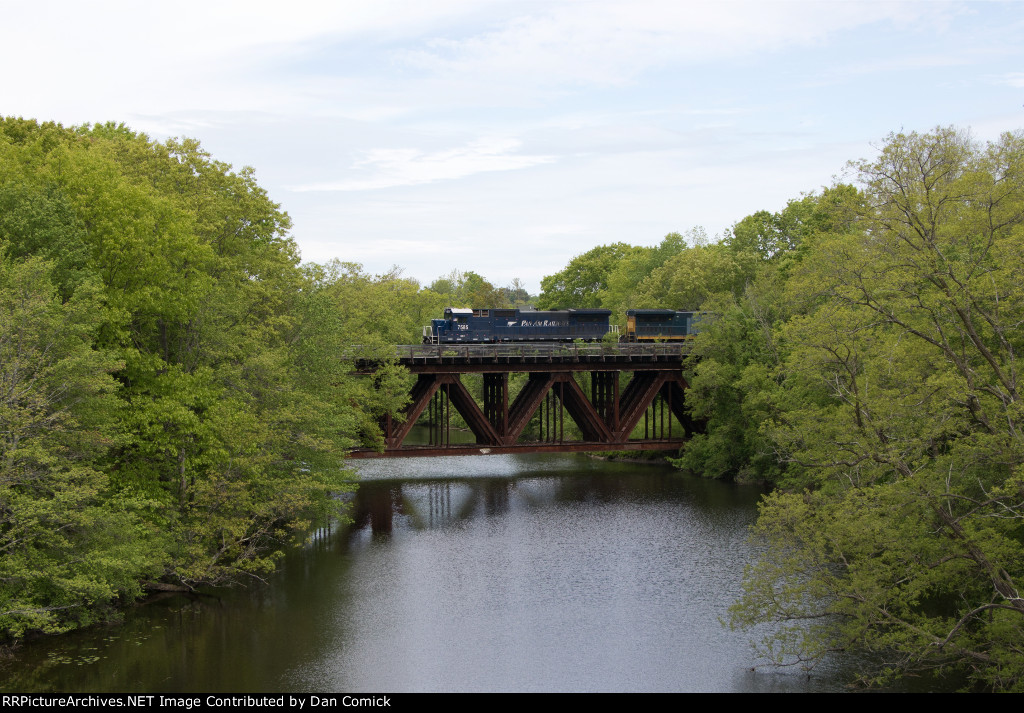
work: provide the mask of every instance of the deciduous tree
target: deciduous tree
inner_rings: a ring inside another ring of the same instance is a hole
[[[784,624],[767,642],[777,656],[813,657],[835,649],[868,648],[885,662],[874,681],[907,671],[958,670],[982,687],[1024,690],[1024,601],[1019,594],[1024,571],[1024,448],[1018,379],[1024,294],[1024,135],[1008,134],[984,146],[952,128],[931,133],[892,135],[877,159],[853,164],[867,197],[856,219],[862,231],[823,238],[806,254],[790,288],[814,296],[814,310],[787,323],[782,335],[791,348],[783,371],[788,402],[767,429],[783,458],[803,474],[804,492],[776,493],[763,507],[758,529],[769,545],[767,557],[749,574],[744,598],[736,610],[736,622],[773,621]]]
[[[92,348],[99,329],[108,316],[96,284],[81,285],[71,300],[62,303],[51,281],[51,265],[36,257],[15,263],[3,255],[0,259],[0,636],[19,636],[30,629],[57,632],[92,621],[119,597],[134,598],[140,591],[140,581],[159,571],[161,538],[138,517],[145,503],[128,493],[112,494],[107,477],[98,464],[115,441],[112,436],[119,406],[114,396],[117,385],[110,374],[122,367],[112,355]]]

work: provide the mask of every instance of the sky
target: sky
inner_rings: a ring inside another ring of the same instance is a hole
[[[356,261],[376,275],[397,266],[425,285],[453,270],[475,271],[500,287],[519,277],[531,292],[575,256],[604,243],[655,245],[669,232],[702,228],[713,238],[757,210],[777,211],[799,196],[850,178],[847,161],[873,157],[888,135],[955,124],[982,141],[1024,128],[1024,2],[842,0],[577,0],[340,0],[315,2],[117,1],[0,0],[0,41],[6,60],[0,76],[0,114],[77,124],[115,121],[160,141],[173,137],[195,137],[218,161],[255,168],[257,180],[289,214],[304,261]]]

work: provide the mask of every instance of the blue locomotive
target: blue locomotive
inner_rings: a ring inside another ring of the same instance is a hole
[[[611,309],[573,309],[552,311],[522,310],[515,308],[475,309],[450,307],[445,309],[443,319],[433,319],[430,325],[423,328],[423,342],[427,344],[517,342],[536,342],[599,341],[610,331],[617,331],[617,325],[610,325]]]
[[[606,309],[574,309],[547,311],[512,308],[476,309],[450,307],[445,309],[443,319],[433,319],[430,325],[423,328],[423,344],[519,342],[538,342],[601,341],[609,332],[618,333],[618,326],[610,324],[611,311]],[[695,335],[703,313],[665,309],[631,309],[626,312],[627,320],[626,331],[619,339],[623,342],[675,342],[691,340]]]
[[[619,340],[626,342],[669,342],[690,340],[695,336],[702,313],[667,309],[631,309],[626,312],[627,319],[626,330]]]

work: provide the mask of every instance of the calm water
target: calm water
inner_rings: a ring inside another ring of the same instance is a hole
[[[268,586],[196,599],[173,596],[147,603],[128,614],[125,623],[26,646],[12,660],[0,661],[0,689],[34,691],[214,692],[219,691],[767,691],[840,689],[847,676],[840,666],[816,670],[813,676],[758,668],[748,644],[749,634],[728,631],[719,622],[738,590],[743,567],[753,556],[746,538],[760,490],[688,478],[660,466],[608,463],[573,454],[372,461],[360,465],[364,481],[354,501],[355,526],[317,531],[307,546],[291,554]]]

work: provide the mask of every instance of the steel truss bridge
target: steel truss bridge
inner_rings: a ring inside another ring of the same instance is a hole
[[[355,449],[349,457],[359,458],[621,450],[670,450],[682,447],[695,426],[684,409],[687,384],[681,371],[689,350],[689,344],[563,344],[511,343],[505,344],[415,345],[397,347],[396,358],[417,377],[401,419],[387,416],[381,424],[386,446],[382,452],[369,449]],[[464,419],[475,439],[475,443],[452,442],[452,408]],[[405,439],[426,411],[429,440],[426,445],[406,445]],[[483,374],[483,399],[480,405],[460,379],[467,374]],[[372,375],[382,360],[357,354],[355,360],[358,372]],[[525,385],[510,400],[509,375],[519,372],[528,373]],[[565,416],[577,424],[583,440],[565,439]],[[538,440],[519,440],[535,415],[538,420]],[[574,374],[590,372],[590,394],[586,394]],[[642,421],[644,438],[631,437]],[[673,414],[678,421],[673,434]]]

